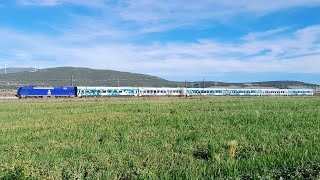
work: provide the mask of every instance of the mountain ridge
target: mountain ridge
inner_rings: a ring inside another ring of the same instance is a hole
[[[0,74],[4,74],[7,73],[7,74],[11,73],[26,72],[31,72],[36,70],[33,68],[29,68],[13,67],[7,67],[9,68],[4,68],[0,69]]]
[[[314,88],[319,85],[297,81],[267,81],[259,82],[237,83],[229,83],[213,81],[204,81],[190,82],[172,81],[150,75],[138,73],[126,72],[110,70],[102,70],[79,67],[57,67],[55,68],[40,69],[36,71],[32,68],[15,68],[17,72],[13,71],[14,68],[8,68],[7,69],[7,74],[0,73],[0,89],[14,89],[20,86],[26,85],[43,86],[126,86],[143,87],[147,86],[164,87],[202,87],[228,87],[232,86],[246,88],[262,87],[283,88],[297,87],[306,88]]]

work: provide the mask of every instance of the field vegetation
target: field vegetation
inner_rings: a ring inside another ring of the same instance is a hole
[[[205,98],[200,98],[140,99],[136,98],[122,99],[82,99],[5,101],[0,103],[0,179],[24,178],[37,179],[90,179],[94,178],[125,179],[194,179],[198,178],[227,179],[261,179],[320,179],[320,97],[219,97]]]

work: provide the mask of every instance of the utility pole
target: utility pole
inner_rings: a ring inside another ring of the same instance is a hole
[[[118,79],[118,88],[120,86],[119,77]]]
[[[205,88],[205,78],[203,78],[203,88]]]
[[[185,95],[186,99],[188,95],[187,86],[187,81],[185,79]]]
[[[34,72],[38,71],[37,70],[37,67],[35,63]]]
[[[74,87],[73,79],[73,75],[71,75],[71,87]]]
[[[205,86],[205,79],[203,77],[203,95],[205,94],[205,90],[204,92]]]
[[[7,72],[6,68],[7,70],[7,64],[3,65],[5,66],[4,70],[4,74],[8,73]]]

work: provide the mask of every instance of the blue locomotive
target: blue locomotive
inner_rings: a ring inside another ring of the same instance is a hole
[[[17,96],[21,98],[34,97],[73,97],[77,96],[76,91],[77,93],[76,87],[41,87],[27,86],[23,86],[19,88],[17,92]]]

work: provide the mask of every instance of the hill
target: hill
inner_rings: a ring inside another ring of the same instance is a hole
[[[199,82],[183,82],[171,81],[154,76],[144,74],[107,70],[99,70],[87,68],[65,67],[60,67],[56,68],[42,69],[35,72],[30,68],[23,69],[7,68],[7,74],[0,74],[0,89],[15,89],[20,86],[26,85],[43,86],[134,86],[139,87],[143,86],[168,87],[185,87],[183,86],[192,87],[221,87],[248,88],[263,87],[286,88],[294,87],[309,88],[313,88],[317,85],[296,81],[273,81],[263,82],[241,83],[227,83],[211,81]]]
[[[57,68],[52,68],[39,70],[35,72],[25,72],[9,73],[0,75],[0,88],[13,88],[24,85],[49,86],[114,86],[177,86],[178,84],[174,82],[168,81],[164,79],[153,76],[142,74],[109,70],[98,70],[86,68],[62,67]]]
[[[3,67],[3,69],[0,69],[0,74],[10,73],[25,72],[30,72],[34,71],[34,68],[25,68],[13,67],[9,67],[11,68],[6,68],[6,71]]]

